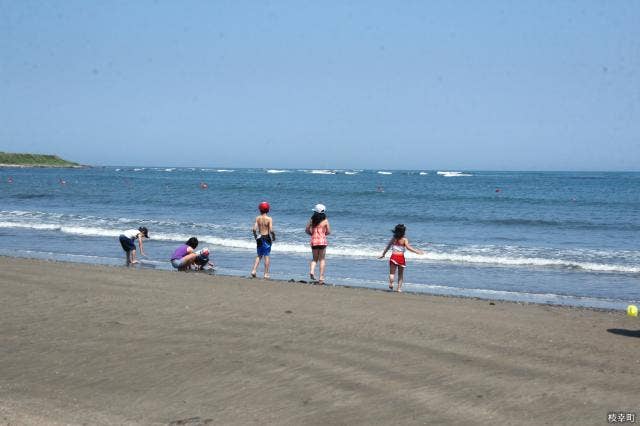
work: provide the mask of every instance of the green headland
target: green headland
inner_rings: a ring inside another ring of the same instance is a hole
[[[0,151],[0,167],[84,167],[80,164],[65,160],[55,155],[34,154],[26,153],[9,153]]]

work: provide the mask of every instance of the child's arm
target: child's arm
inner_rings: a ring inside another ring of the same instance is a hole
[[[326,219],[326,233],[324,234],[328,235],[331,234],[331,229],[328,219]]]
[[[422,255],[424,252],[418,249],[416,249],[411,246],[410,245],[408,239],[405,238],[405,247],[410,251],[414,253]]]
[[[275,233],[273,229],[273,220],[271,217],[269,220],[269,233],[271,236],[272,241],[274,242],[276,241],[276,237]]]
[[[311,228],[311,222],[312,224],[311,219],[306,226],[305,231],[308,235],[312,235]]]
[[[257,231],[259,227],[258,223],[258,219],[256,217],[256,219],[253,226],[252,231],[255,240],[256,238],[256,241],[258,237],[257,235]]]
[[[387,252],[391,246],[392,244],[393,239],[391,239],[387,245],[382,253],[382,255],[378,258],[380,259],[384,258]]]
[[[143,237],[142,233],[139,233],[138,236],[138,241],[140,253],[142,256],[146,256],[146,254],[144,252],[143,244],[142,239],[143,241]]]

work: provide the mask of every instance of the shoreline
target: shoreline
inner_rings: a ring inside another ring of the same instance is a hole
[[[0,416],[9,424],[248,424],[435,424],[605,424],[610,412],[637,413],[640,322],[620,312],[558,306],[528,304],[388,292],[222,276],[5,257],[0,257],[0,308],[4,314],[0,327],[0,369]]]
[[[624,311],[620,308],[614,308],[538,302],[534,301],[484,298],[471,295],[462,295],[438,293],[431,293],[424,291],[419,291],[403,290],[402,294],[413,296],[428,297],[436,297],[466,300],[473,300],[481,302],[496,303],[505,303],[521,305],[542,306],[554,307],[579,310],[588,310],[600,312],[618,313]],[[376,292],[394,294],[399,293],[389,291],[384,288],[379,288],[371,286],[361,286],[345,284],[326,284],[323,286],[316,285],[306,280],[290,278],[291,279],[276,279],[272,278],[268,280],[259,277],[253,278],[246,276],[235,275],[219,273],[214,271],[210,272],[204,271],[180,271],[179,274],[192,274],[203,276],[238,279],[243,280],[261,282],[272,282],[278,284],[294,284],[304,286],[313,286],[331,288],[333,287]],[[74,262],[69,260],[47,259],[28,257],[9,256],[0,254],[0,259],[33,260],[40,262],[60,264],[63,265],[67,264],[72,266],[76,265],[80,266],[85,265],[106,267],[118,270],[147,271],[153,271],[161,273],[178,273],[178,271],[168,268],[127,267],[110,264]]]
[[[429,283],[418,284],[407,282],[402,293],[418,295],[447,297],[476,300],[538,305],[543,306],[556,306],[618,312],[624,310],[628,304],[638,303],[632,300],[604,298],[555,293],[511,292],[507,291],[502,292],[495,290],[499,293],[503,293],[501,298],[499,294],[487,295],[482,295],[485,289],[451,287],[435,285],[432,289]],[[32,256],[23,256],[0,254],[0,257],[23,259],[33,259],[50,262],[57,262],[84,265],[100,265],[117,268],[125,267],[119,263],[97,262],[80,262],[71,260]],[[338,280],[334,283],[330,281],[327,286],[372,290],[388,293],[386,285],[380,286],[371,284],[360,285],[350,284],[345,281]],[[293,282],[310,285],[307,279],[298,274],[298,276],[287,278],[270,278],[275,282]],[[140,269],[175,272],[168,262],[163,266],[154,266],[150,267],[141,265],[132,269],[136,270]],[[216,276],[250,279],[248,274],[228,274],[216,272]],[[414,286],[421,286],[425,288],[416,290]],[[441,289],[445,288],[449,289],[437,291],[433,288]],[[552,296],[557,300],[550,300]],[[155,261],[150,264],[156,265]]]

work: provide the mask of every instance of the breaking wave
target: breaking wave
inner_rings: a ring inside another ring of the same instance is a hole
[[[143,223],[150,228],[152,240],[183,242],[195,233],[200,240],[209,244],[230,249],[247,250],[255,250],[255,242],[249,238],[234,238],[233,235],[240,235],[244,228],[239,225],[200,224],[165,221],[142,221],[126,218],[102,218],[34,212],[17,212],[0,212],[0,228],[31,229],[35,231],[59,232],[84,237],[118,237],[124,229]],[[602,273],[640,274],[640,253],[636,252],[574,250],[570,252],[563,252],[541,249],[536,250],[504,246],[470,246],[458,247],[442,245],[432,245],[424,255],[408,253],[407,257],[417,262],[427,262],[450,263],[461,265],[467,264],[515,268],[550,268]],[[330,255],[353,258],[374,259],[381,251],[379,245],[354,243],[346,244],[336,241],[326,249]],[[284,242],[278,241],[273,247],[274,253],[308,254],[309,250],[305,235],[299,232],[290,232],[290,241]],[[172,229],[185,229],[193,229],[191,233],[172,232]],[[214,235],[210,232],[220,233],[225,235]],[[593,261],[595,258],[603,262]]]

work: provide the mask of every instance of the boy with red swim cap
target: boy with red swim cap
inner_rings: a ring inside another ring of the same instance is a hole
[[[270,254],[272,242],[275,242],[276,238],[273,228],[273,219],[267,215],[270,209],[269,205],[266,201],[259,204],[260,215],[256,217],[252,231],[257,245],[257,254],[251,274],[252,277],[256,277],[258,267],[261,259],[264,258],[264,278],[269,280],[270,258]]]

